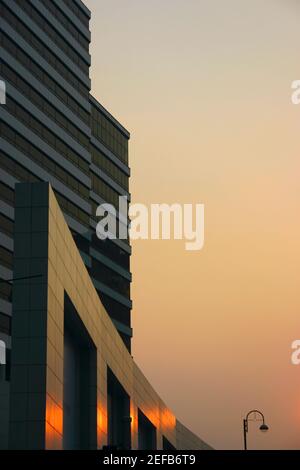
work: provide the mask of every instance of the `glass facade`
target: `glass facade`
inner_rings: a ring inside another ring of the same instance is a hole
[[[129,184],[128,154],[128,134],[121,126],[117,127],[115,121],[103,107],[94,98],[92,99],[91,118],[92,143],[91,145],[92,165],[91,170],[92,192],[102,200],[114,206],[118,215],[117,226],[117,237],[119,234],[119,196],[125,196],[130,197],[128,190]],[[120,331],[121,337],[130,351],[131,324],[130,317],[131,306],[127,302],[122,303],[119,296],[130,301],[130,274],[129,270],[130,260],[129,239],[123,239],[123,249],[112,240],[99,240],[94,233],[91,240],[91,247],[94,253],[109,259],[112,263],[99,266],[99,257],[93,258],[90,270],[91,277],[110,289],[108,291],[104,289],[100,296],[103,304],[117,325],[121,324],[126,328]],[[92,219],[97,223],[96,211],[99,204],[92,197],[91,201]],[[113,188],[108,181],[99,176],[102,172],[115,182],[119,184]],[[111,290],[120,295],[116,297],[107,294]],[[111,152],[115,158],[112,160]]]
[[[128,164],[128,138],[101,112],[97,106],[92,106],[91,118],[91,122],[92,134],[118,157],[123,163]]]
[[[129,180],[128,176],[113,162],[106,157],[104,153],[97,149],[95,146],[91,145],[91,149],[92,161],[99,169],[105,173],[121,186],[128,192],[129,186]]]
[[[10,67],[6,63],[1,63],[0,68],[0,72],[3,79],[10,83],[24,96],[32,102],[37,108],[43,112],[58,125],[64,128],[69,135],[86,148],[89,149],[89,138],[85,133],[81,131],[81,128],[75,126],[71,120],[66,117],[64,113],[58,110],[47,100],[39,93],[33,89],[31,85],[27,82]]]
[[[76,0],[62,0],[42,2],[32,2],[20,0],[0,0],[1,29],[0,34],[1,61],[0,68],[0,79],[6,83],[7,95],[6,104],[0,106],[0,282],[0,336],[9,334],[11,315],[11,285],[2,281],[12,277],[13,265],[15,184],[20,181],[50,181],[58,201],[100,297],[108,313],[113,320],[126,346],[130,351],[131,329],[130,314],[131,310],[130,289],[130,241],[98,240],[95,229],[97,224],[96,209],[100,202],[108,202],[118,207],[118,198],[122,195],[129,197],[128,141],[129,134],[90,94],[89,68],[90,64],[89,46],[90,40],[89,22],[90,12]]]
[[[120,449],[159,448],[177,445],[184,450],[183,441],[195,441],[195,435],[189,436],[148,382],[131,356],[131,302],[130,243],[128,239],[100,240],[96,233],[98,204],[109,203],[116,207],[118,225],[127,223],[128,214],[119,214],[119,196],[125,196],[130,203],[128,155],[129,132],[90,94],[89,64],[90,13],[81,0],[0,0],[0,80],[5,82],[6,103],[0,105],[0,339],[6,345],[6,364],[0,375],[0,449],[100,449],[107,445],[116,446]],[[19,185],[19,181],[34,183]]]
[[[65,89],[60,81],[53,75],[49,75],[43,66],[43,62],[39,64],[32,59],[29,51],[25,51],[23,47],[15,41],[13,37],[11,37],[3,31],[1,30],[0,45],[13,59],[17,60],[18,64],[16,71],[17,73],[21,70],[20,66],[25,68],[25,70],[29,72],[32,78],[39,81],[76,114],[81,119],[89,126],[90,120],[90,113],[82,106],[82,102],[77,99],[75,94],[73,94]],[[3,62],[7,62],[9,59],[2,58]]]
[[[41,40],[41,39],[34,34],[30,29],[15,13],[14,4],[16,4],[16,0],[14,0],[7,3],[8,6],[1,4],[0,7],[0,15],[9,25],[12,28],[21,36],[23,40],[51,65],[68,83],[82,95],[87,98],[89,94],[89,88],[83,84],[74,71],[70,70],[61,59],[54,54]]]

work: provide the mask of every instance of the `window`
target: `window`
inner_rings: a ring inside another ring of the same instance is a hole
[[[0,231],[1,231],[9,236],[11,236],[13,235],[14,225],[13,221],[1,214],[0,215]]]
[[[40,65],[35,63],[30,57],[5,34],[1,32],[0,39],[0,45],[28,70],[35,78],[41,82],[54,94],[70,108],[81,119],[88,125],[90,121],[90,114],[70,95],[53,79],[45,72],[43,70]]]
[[[38,11],[28,2],[24,2],[24,0],[15,0],[19,5],[38,26],[45,32],[60,49],[62,49],[69,58],[88,76],[89,70],[89,66],[81,57],[66,41]]]
[[[91,145],[92,162],[99,168],[112,178],[116,182],[121,186],[128,191],[129,185],[129,177],[120,169],[107,157],[99,150],[95,147]]]
[[[93,135],[102,142],[124,163],[128,166],[128,138],[116,127],[94,106],[92,106],[91,116],[92,122],[91,121],[92,133]]]
[[[12,269],[13,265],[13,253],[3,247],[0,246],[0,261],[2,265],[10,269]],[[3,284],[3,283],[4,282],[0,283]]]
[[[54,54],[51,50],[46,47],[15,15],[5,6],[1,4],[0,7],[0,16],[8,22],[10,26],[14,28],[24,39],[28,44],[32,47],[67,81],[83,96],[88,99],[89,94],[89,90],[87,86],[82,83],[74,74],[71,70],[67,68],[65,64],[58,58]]]
[[[2,313],[0,313],[0,332],[5,334],[7,335],[11,335],[11,317]],[[0,281],[2,284],[1,280]]]
[[[56,137],[56,135],[50,131],[36,119],[26,110],[10,97],[8,97],[6,105],[6,110],[11,114],[21,121],[25,125],[30,128],[31,131],[36,133],[38,136],[44,140],[58,152],[88,174],[89,172],[89,164],[79,155],[62,141],[60,138]],[[16,136],[17,141],[20,145],[21,140],[21,136]]]
[[[95,193],[101,197],[107,202],[111,204],[115,207],[117,211],[119,207],[119,199],[122,195],[118,193],[108,185],[101,179],[99,177],[92,173],[91,175],[92,181],[92,188]]]

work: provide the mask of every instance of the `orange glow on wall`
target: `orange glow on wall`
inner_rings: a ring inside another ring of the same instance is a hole
[[[176,419],[173,413],[167,408],[166,408],[162,410],[161,417],[161,423],[163,428],[166,429],[171,430],[175,429],[176,425]]]
[[[141,410],[145,415],[157,429],[159,429],[160,419],[160,412],[158,407],[156,406],[152,406],[154,407],[142,408],[141,409]]]
[[[45,419],[46,417],[45,428],[45,445],[46,449],[62,449],[63,445],[63,410],[62,405],[57,404],[52,398],[47,395],[46,408],[46,412]]]
[[[130,408],[131,426],[131,432],[133,433],[137,433],[138,431],[138,421],[137,408],[136,408],[131,399],[130,404]]]
[[[102,448],[103,446],[107,444],[107,413],[105,408],[104,405],[99,402],[98,401],[97,410],[97,442],[98,448]]]
[[[60,434],[64,433],[63,432],[63,412],[62,405],[58,405],[54,400],[47,395],[46,408],[46,423],[57,432]],[[46,431],[47,433],[47,429],[46,427]],[[50,428],[49,431],[50,433]]]
[[[97,428],[101,430],[102,432],[107,433],[107,414],[105,409],[103,405],[102,404],[98,404],[97,409]]]

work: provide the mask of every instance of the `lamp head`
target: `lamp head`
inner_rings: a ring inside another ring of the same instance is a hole
[[[269,429],[269,428],[264,422],[260,427],[259,429],[263,432],[267,432]]]

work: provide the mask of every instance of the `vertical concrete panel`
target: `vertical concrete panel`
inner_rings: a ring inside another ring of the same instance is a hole
[[[48,300],[47,283],[48,249],[48,186],[43,184],[21,184],[16,186],[14,278],[25,277],[25,279],[13,282],[12,357],[11,362],[10,430],[9,435],[9,447],[15,449],[43,449],[45,445],[46,376],[47,352],[47,304]]]
[[[12,363],[10,433],[10,447],[16,449],[59,449],[63,447],[64,313],[65,292],[67,294],[96,349],[97,383],[92,384],[97,391],[97,401],[90,405],[94,410],[97,429],[97,445],[100,449],[108,442],[107,389],[107,368],[108,366],[130,399],[131,435],[131,445],[133,449],[138,449],[138,408],[156,428],[158,450],[163,448],[163,435],[175,448],[209,448],[200,439],[175,420],[174,414],[169,410],[134,362],[112,322],[101,303],[50,186],[46,183],[31,184],[16,185],[16,228],[14,276],[27,276],[26,280],[15,282],[13,288]],[[27,277],[38,274],[39,278],[29,279]]]

